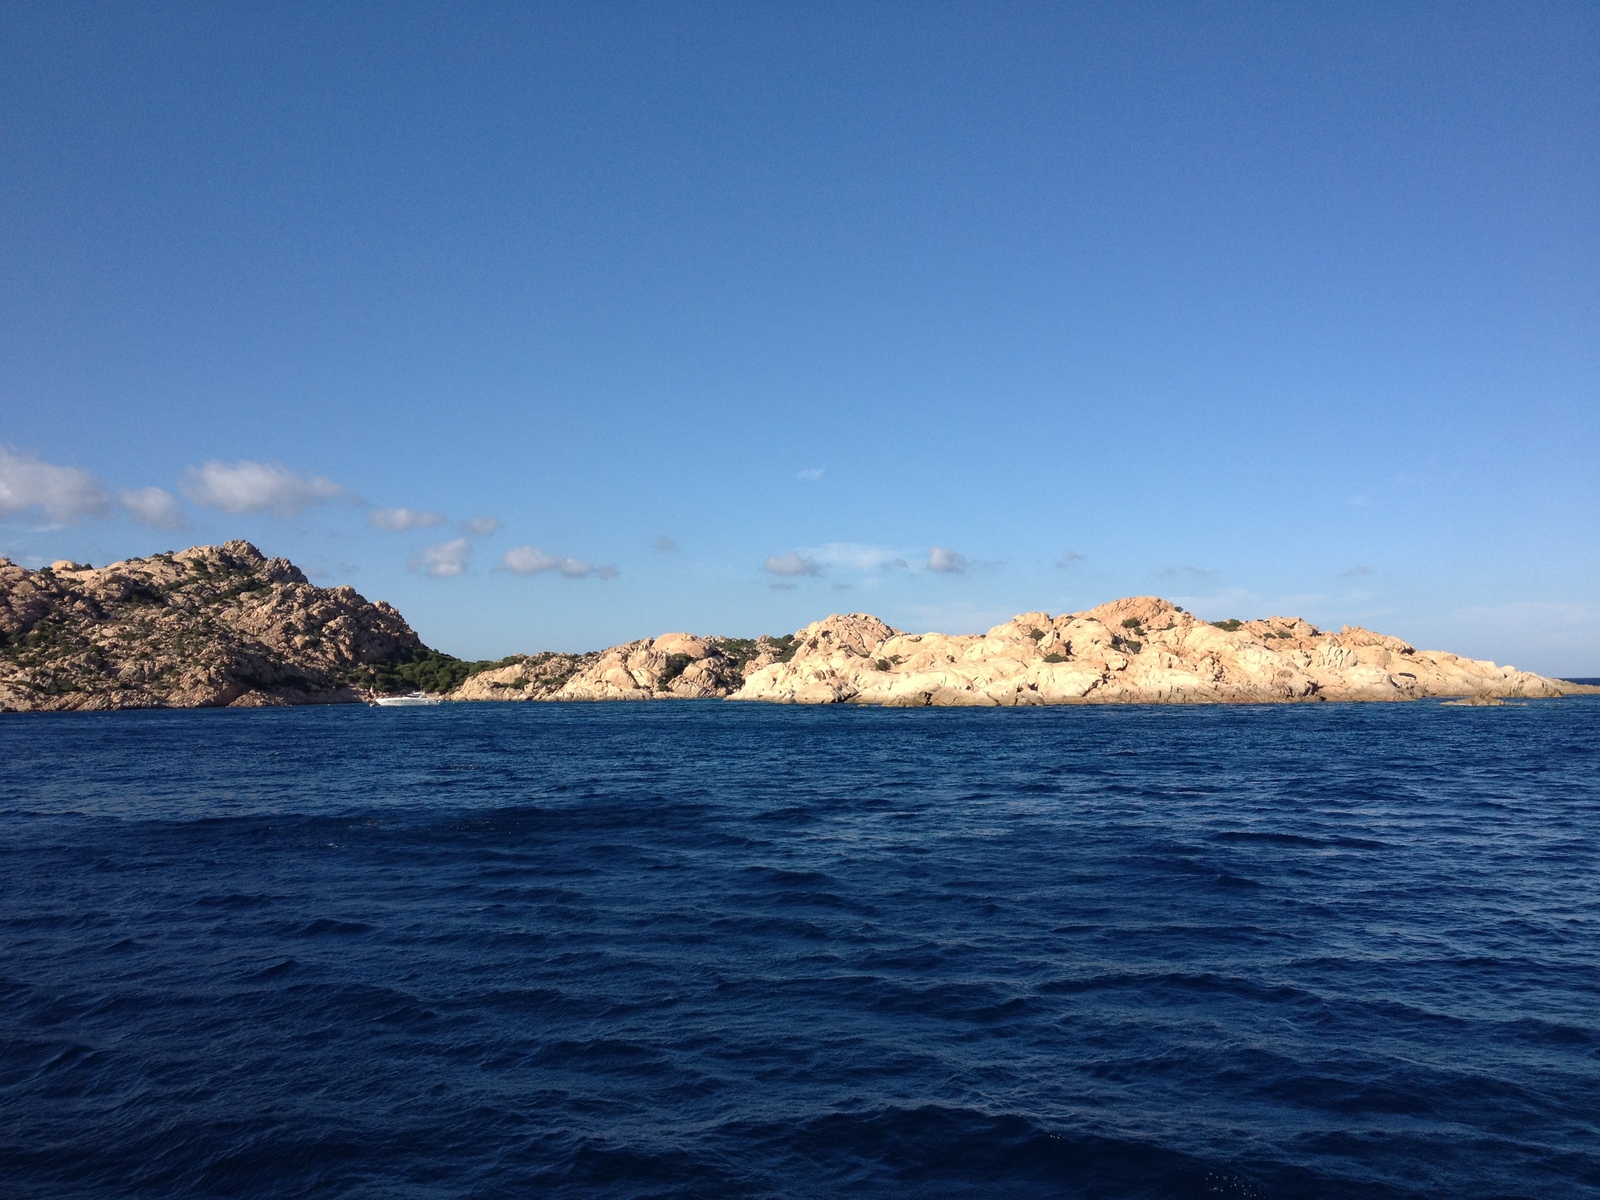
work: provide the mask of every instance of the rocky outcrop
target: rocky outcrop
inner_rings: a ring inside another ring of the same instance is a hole
[[[831,617],[799,631],[792,660],[755,669],[731,698],[794,703],[848,703],[907,706],[1400,700],[1451,696],[1546,697],[1596,690],[1442,652],[1420,651],[1398,639],[1351,627],[1328,634],[1295,617],[1212,625],[1157,597],[1138,597],[1115,601],[1078,614],[1025,613],[980,635],[906,634],[859,614]]]
[[[809,625],[789,637],[742,640],[675,634],[635,641],[593,655],[538,655],[468,679],[451,699],[622,700],[723,697],[789,703],[845,703],[909,706],[1402,700],[1429,697],[1552,697],[1592,689],[1442,652],[1421,651],[1395,638],[1352,627],[1328,634],[1296,617],[1210,624],[1159,598],[1137,596],[1076,614],[1026,613],[981,635],[907,634],[868,614],[841,614]]]
[[[790,651],[791,638],[730,639],[671,633],[584,655],[539,654],[504,667],[476,673],[449,697],[454,700],[626,700],[723,698],[740,689],[749,673],[784,659]]]
[[[1545,697],[1599,690],[1410,645],[1357,627],[1328,634],[1295,617],[1210,624],[1157,597],[1128,598],[1075,614],[1025,613],[980,635],[905,634],[865,613],[835,615],[786,636],[739,639],[672,633],[586,654],[547,653],[469,664],[427,649],[394,607],[367,601],[351,588],[318,589],[287,559],[268,559],[245,541],[92,568],[65,561],[34,572],[0,558],[0,711],[268,705],[349,702],[419,686],[456,700],[627,700],[728,698],[793,703],[849,703],[900,706],[1400,700],[1428,697]]]
[[[552,699],[577,673],[593,663],[600,656],[596,653],[570,654],[547,652],[528,656],[518,656],[514,662],[474,674],[448,696],[451,700],[474,701],[516,701]]]
[[[249,542],[234,541],[92,569],[66,560],[34,572],[0,558],[0,711],[275,705],[358,701],[375,665],[406,662],[426,649],[398,612],[386,603],[370,603],[351,588],[315,588],[289,560],[265,557]]]

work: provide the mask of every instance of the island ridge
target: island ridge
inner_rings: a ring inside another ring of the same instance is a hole
[[[1474,697],[1551,698],[1600,690],[1410,644],[1348,625],[1331,634],[1293,617],[1210,623],[1158,597],[1128,597],[1072,614],[1025,613],[980,635],[907,634],[866,613],[833,615],[789,635],[748,639],[671,633],[589,653],[516,655],[495,662],[465,663],[427,647],[392,606],[367,601],[351,588],[317,588],[287,559],[268,559],[247,542],[237,541],[93,568],[64,561],[34,572],[0,558],[0,712],[352,703],[417,687],[460,701],[520,701],[698,699],[903,706],[1002,706],[1115,703],[1268,703]]]

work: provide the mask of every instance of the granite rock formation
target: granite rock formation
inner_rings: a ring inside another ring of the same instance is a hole
[[[753,671],[732,699],[798,703],[851,703],[904,706],[1395,700],[1458,696],[1547,697],[1596,690],[1442,652],[1419,650],[1398,639],[1351,626],[1328,634],[1295,617],[1211,624],[1153,596],[1121,599],[1077,614],[1026,613],[979,635],[906,634],[862,613],[831,617],[796,633],[793,658]]]
[[[1597,690],[1446,653],[1417,649],[1397,639],[1350,626],[1328,634],[1295,617],[1211,624],[1155,597],[1130,597],[1075,614],[1025,613],[980,635],[907,634],[866,613],[835,615],[786,636],[739,639],[673,633],[584,654],[547,653],[469,664],[428,649],[392,606],[367,601],[351,588],[315,588],[287,559],[268,559],[248,542],[236,541],[93,568],[64,561],[34,572],[0,558],[0,711],[268,705],[353,702],[421,686],[460,700],[620,700],[725,698],[792,703],[850,703],[901,706],[1239,702],[1544,697]]]
[[[246,541],[234,541],[91,569],[65,560],[33,572],[0,558],[0,711],[279,705],[359,701],[373,665],[405,662],[426,649],[398,612],[386,603],[370,603],[351,588],[317,588],[286,558],[268,559]]]
[[[549,654],[534,655],[508,666],[476,673],[449,697],[455,700],[623,700],[724,698],[741,689],[748,674],[781,660],[789,652],[789,639],[733,639],[670,633],[583,655]]]

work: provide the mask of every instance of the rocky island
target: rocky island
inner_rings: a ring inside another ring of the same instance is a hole
[[[1442,652],[1419,650],[1395,638],[1352,627],[1328,634],[1295,617],[1209,623],[1160,598],[1136,596],[1075,614],[1026,613],[978,635],[908,634],[868,614],[832,615],[789,636],[743,641],[670,634],[583,656],[542,655],[474,675],[450,697],[459,700],[567,700],[707,698],[794,703],[850,703],[892,706],[994,706],[1087,703],[1269,703],[1303,701],[1404,700],[1431,697],[1554,697],[1596,689]]]
[[[121,562],[98,570],[66,560],[33,572],[0,558],[0,711],[283,705],[358,702],[389,671],[429,656],[428,650],[394,607],[367,601],[349,587],[329,589],[312,586],[302,572],[285,558],[267,558],[249,542],[233,542]]]
[[[1330,634],[1294,617],[1207,622],[1160,598],[1135,596],[1071,614],[1024,613],[979,635],[907,634],[866,613],[834,615],[788,635],[744,639],[671,633],[585,654],[543,653],[469,664],[427,648],[392,606],[367,601],[351,588],[318,588],[286,559],[269,559],[245,541],[91,568],[64,561],[34,572],[0,558],[0,711],[268,705],[357,702],[418,687],[457,701],[642,700],[684,698],[903,706],[997,706],[1114,703],[1265,703],[1473,697],[1534,699],[1600,690],[1439,651],[1419,650],[1399,639],[1348,626]]]
[[[1443,652],[1419,650],[1401,640],[1352,626],[1329,634],[1294,616],[1211,624],[1160,598],[1135,596],[1074,614],[1025,613],[980,635],[904,634],[865,614],[829,618],[798,633],[792,659],[755,670],[731,698],[806,703],[847,702],[886,705],[1030,705],[1076,703],[1270,703],[1304,701],[1405,700],[1432,697],[1479,696],[1554,697],[1593,689]]]

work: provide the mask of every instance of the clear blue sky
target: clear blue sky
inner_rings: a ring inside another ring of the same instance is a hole
[[[0,21],[0,552],[30,565],[65,557],[95,562],[239,536],[401,608],[428,642],[463,656],[598,646],[673,629],[739,634],[786,631],[833,611],[869,610],[904,628],[972,631],[1027,609],[1073,610],[1126,594],[1163,594],[1210,618],[1295,613],[1550,672],[1600,674],[1600,13],[1594,4],[53,5],[14,3]]]

